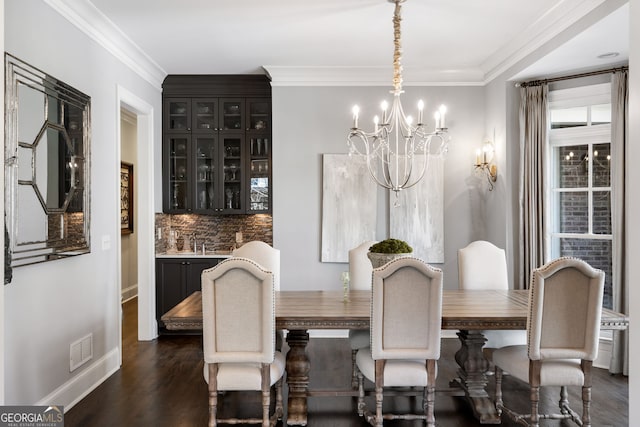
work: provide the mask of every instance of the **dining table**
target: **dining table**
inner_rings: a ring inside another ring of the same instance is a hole
[[[493,402],[486,390],[488,380],[486,374],[489,364],[483,352],[485,340],[482,330],[526,330],[528,303],[528,290],[444,290],[442,300],[442,330],[456,330],[461,346],[454,356],[458,366],[457,377],[451,380],[451,386],[458,388],[469,402],[477,419],[483,424],[500,424],[500,418]],[[276,291],[276,308],[275,321],[277,329],[287,331],[286,341],[289,347],[286,357],[286,366],[288,393],[287,410],[287,425],[307,425],[307,399],[312,396],[333,395],[353,395],[353,390],[335,391],[315,391],[309,389],[310,361],[306,351],[309,340],[309,330],[368,329],[370,325],[370,310],[371,292],[366,290],[336,291],[313,290],[309,291]],[[168,330],[202,330],[202,303],[200,291],[196,291],[161,317]],[[629,319],[623,314],[602,308],[601,329],[621,330],[628,327]]]

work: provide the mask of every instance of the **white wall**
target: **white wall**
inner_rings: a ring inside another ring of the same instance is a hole
[[[117,257],[121,256],[113,250],[119,231],[119,158],[116,142],[118,138],[116,87],[120,84],[156,108],[154,131],[157,139],[156,146],[160,146],[161,93],[126,67],[43,2],[10,0],[5,2],[5,50],[23,60],[91,96],[92,119],[91,150],[91,253],[64,260],[53,261],[15,269],[13,282],[5,287],[4,323],[9,326],[5,329],[5,403],[10,404],[56,403],[68,406],[118,367],[120,296],[117,273]],[[69,373],[69,347],[72,342],[89,333],[93,334],[93,359],[77,371]]]
[[[640,257],[640,223],[636,220],[630,220],[628,224],[627,236],[628,282],[630,286],[630,320],[631,324],[629,337],[630,354],[629,401],[629,420],[640,420],[640,405],[635,404],[640,400],[640,364],[636,363],[640,355],[640,330],[637,326],[637,322],[640,317],[640,290],[637,285],[640,280],[640,265],[637,261]],[[631,119],[629,125],[629,165],[636,165],[640,159],[640,105],[640,27],[636,25],[630,25],[631,36],[629,50],[630,54],[629,93],[629,115]],[[636,219],[640,217],[640,188],[637,184],[640,180],[640,170],[636,167],[627,168],[628,174],[627,182],[635,185],[629,185],[629,202],[627,219]],[[630,0],[630,23],[640,23],[640,0]]]
[[[137,242],[138,238],[137,227],[138,223],[137,219],[138,211],[135,207],[134,202],[134,228],[132,233],[121,235],[121,289],[122,299],[125,300],[137,295],[138,261],[138,247]],[[126,110],[122,109],[121,130],[121,160],[128,163],[133,164],[134,188],[134,198],[137,191],[135,187],[137,172],[136,164],[137,162],[137,129],[136,116]]]
[[[513,175],[510,167],[513,163],[513,150],[514,142],[517,148],[517,140],[508,139],[506,123],[507,107],[506,101],[507,91],[507,83],[500,79],[496,79],[484,88],[484,106],[486,138],[493,141],[495,150],[494,158],[498,168],[498,178],[492,191],[478,192],[478,200],[481,207],[482,217],[482,224],[478,227],[473,240],[481,239],[490,241],[497,246],[505,249],[507,254],[510,278],[513,274],[513,252],[509,246],[511,235],[509,228],[511,216],[508,209],[511,204],[511,191],[513,184]]]
[[[5,356],[5,327],[4,314],[5,298],[4,285],[0,291],[0,405],[4,405],[5,401],[5,362],[4,364]],[[2,22],[2,31],[0,31],[0,47],[4,53],[4,0],[0,4],[0,22]],[[0,117],[4,117],[4,102],[0,102]],[[4,135],[4,119],[0,123],[0,134]],[[4,174],[0,174],[0,182],[4,189]],[[2,247],[4,247],[4,233],[1,233],[0,240],[2,243]],[[0,72],[0,76],[4,82],[4,66]],[[4,201],[0,209],[4,219]],[[4,163],[4,153],[3,155],[3,165]],[[4,278],[4,268],[3,270],[3,280]]]
[[[352,122],[351,107],[357,103],[361,109],[361,125],[371,123],[383,99],[391,100],[388,87],[285,87],[277,86],[272,89],[273,119],[274,210],[273,214],[274,246],[281,250],[281,285],[284,290],[341,289],[340,274],[348,265],[340,263],[321,263],[322,153],[347,153],[346,137]],[[476,148],[480,146],[485,133],[483,88],[479,87],[406,87],[402,99],[406,114],[411,114],[420,98],[426,101],[425,117],[432,117],[432,113],[442,102],[448,106],[447,125],[452,138],[444,172],[445,249],[444,278],[446,288],[457,288],[457,249],[468,244],[479,232],[473,229],[478,223],[473,219],[481,214],[477,202],[476,180],[471,178]],[[387,238],[388,220],[384,204],[387,199],[381,189],[379,196],[377,239]]]

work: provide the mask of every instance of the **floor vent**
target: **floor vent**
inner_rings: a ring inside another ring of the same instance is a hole
[[[87,336],[81,338],[70,345],[70,372],[72,372],[87,362],[92,359],[93,353],[92,334],[85,335]]]

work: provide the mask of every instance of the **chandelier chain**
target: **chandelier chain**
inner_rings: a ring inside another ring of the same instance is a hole
[[[401,62],[402,56],[401,33],[401,1],[396,0],[393,20],[394,34],[394,50],[393,65],[394,69],[393,76],[393,84],[395,92],[401,92],[403,80],[402,73],[402,66]]]

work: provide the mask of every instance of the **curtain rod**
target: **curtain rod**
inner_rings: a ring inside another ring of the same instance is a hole
[[[588,72],[565,76],[546,79],[536,80],[525,82],[520,82],[515,84],[516,87],[538,86],[543,84],[566,80],[598,75],[612,73],[620,71],[627,71],[629,67],[627,66],[623,66],[614,68],[603,70]]]

